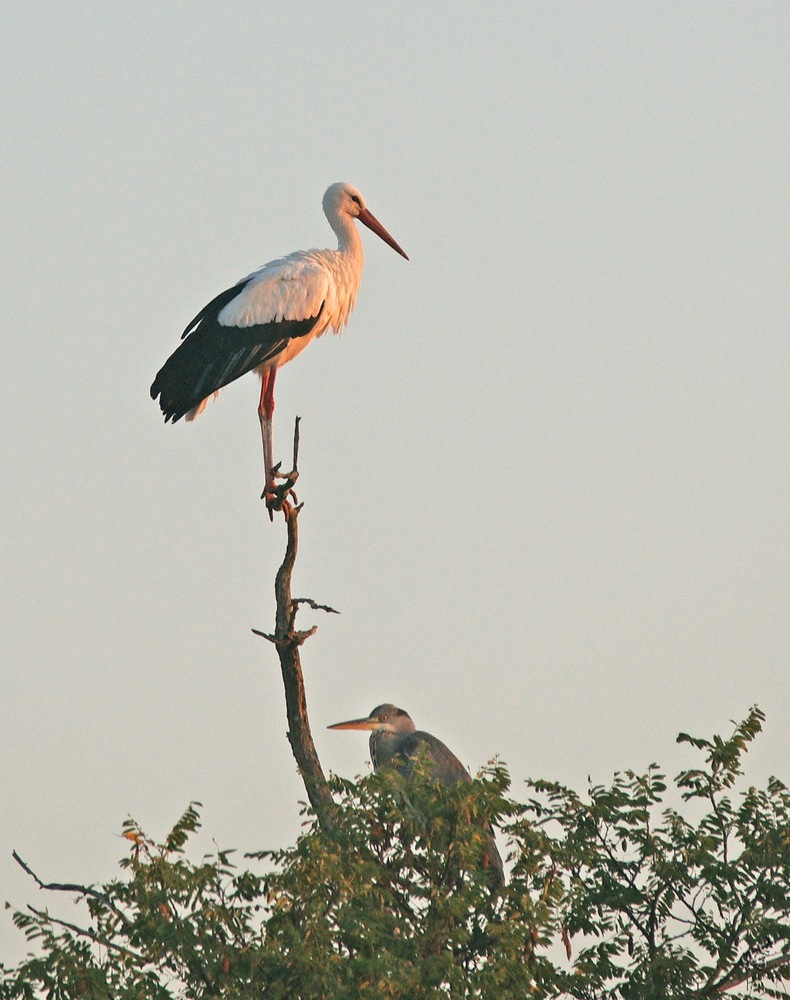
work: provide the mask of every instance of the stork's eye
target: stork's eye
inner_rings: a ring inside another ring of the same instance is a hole
[[[357,205],[361,206],[361,202],[359,196],[355,194],[351,194],[353,195],[350,195],[352,201],[356,203]]]

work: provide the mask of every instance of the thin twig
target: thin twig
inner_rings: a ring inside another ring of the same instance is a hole
[[[310,598],[293,598],[292,603],[295,608],[304,603],[314,610],[320,610],[327,613],[340,614],[340,612],[330,606],[318,603]]]
[[[24,871],[32,877],[40,888],[44,890],[78,893],[93,897],[98,900],[119,917],[128,928],[129,924],[128,919],[106,895],[90,887],[73,883],[44,883],[19,855],[14,849],[11,855]]]
[[[718,993],[723,993],[733,989],[756,976],[762,976],[769,972],[784,966],[790,966],[790,954],[785,954],[776,957],[760,965],[753,968],[748,972],[736,978],[730,978],[725,980],[720,984],[715,987]]]
[[[281,462],[277,463],[271,471],[273,476],[283,480],[281,484],[275,486],[271,494],[264,493],[270,521],[273,520],[274,511],[284,511],[286,503],[292,503],[299,507],[298,499],[295,492],[294,487],[299,476],[298,468],[299,432],[300,417],[296,416],[295,421],[293,448],[293,459],[291,472],[285,473],[280,473]]]
[[[276,637],[270,634],[269,634],[257,629],[253,628],[251,630],[254,634],[259,636],[263,638],[276,645],[277,641]]]
[[[96,944],[115,950],[134,959],[142,964],[146,961],[144,957],[130,949],[102,937],[89,928],[84,928],[72,923],[53,916],[45,911],[40,911],[28,903],[27,909],[40,920],[59,925],[79,935],[87,938]]]

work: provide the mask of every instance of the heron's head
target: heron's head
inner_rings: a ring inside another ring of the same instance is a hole
[[[332,725],[327,728],[334,730],[361,730],[397,733],[411,733],[415,731],[416,727],[407,712],[389,703],[386,703],[378,706],[366,717]]]

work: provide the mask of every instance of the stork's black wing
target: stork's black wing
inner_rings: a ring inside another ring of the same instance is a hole
[[[165,421],[177,421],[214,392],[262,364],[277,356],[291,339],[307,335],[313,330],[321,313],[305,319],[276,321],[247,326],[225,326],[219,322],[218,315],[224,307],[243,292],[250,280],[245,280],[220,294],[204,307],[185,329],[183,341],[156,375],[150,391],[152,399],[158,398]]]

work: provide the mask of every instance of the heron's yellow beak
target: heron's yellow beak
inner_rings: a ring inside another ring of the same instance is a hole
[[[339,723],[326,727],[331,730],[372,730],[378,721],[369,717],[357,719]]]

